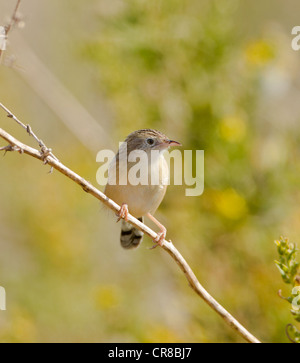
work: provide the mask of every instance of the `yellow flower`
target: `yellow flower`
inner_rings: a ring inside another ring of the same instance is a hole
[[[246,58],[249,64],[257,66],[262,66],[266,64],[271,61],[274,57],[275,55],[275,51],[274,46],[266,41],[262,40],[258,40],[248,44],[245,51]]]
[[[241,141],[245,138],[247,128],[245,120],[239,117],[235,116],[230,116],[221,120],[219,124],[219,132],[222,139],[229,142],[236,143]]]
[[[217,191],[214,196],[214,200],[216,209],[223,217],[233,220],[237,220],[245,216],[248,210],[246,200],[233,189],[228,189],[221,191]]]
[[[112,285],[104,285],[97,287],[94,292],[94,296],[96,307],[101,310],[107,310],[112,308],[118,305],[120,300],[120,296],[119,291],[116,286]]]

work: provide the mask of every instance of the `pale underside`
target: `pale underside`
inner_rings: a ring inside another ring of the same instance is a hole
[[[127,176],[130,169],[136,163],[127,163],[127,171],[123,172],[122,164],[119,168],[115,168],[116,164],[116,159],[113,160],[109,168],[109,181],[104,192],[108,197],[120,205],[124,204],[124,203],[128,205],[129,212],[134,216],[138,218],[146,215],[147,213],[154,214],[164,197],[166,191],[169,174],[168,166],[162,152],[159,157],[150,164],[148,168],[148,181],[147,185],[140,185],[142,184],[134,185],[130,184]],[[128,183],[125,185],[119,185],[119,174],[126,173],[125,179]],[[152,173],[152,181],[154,175],[155,185],[151,185],[151,171]],[[115,185],[111,184],[110,180],[116,181]],[[111,179],[112,175],[117,177]]]

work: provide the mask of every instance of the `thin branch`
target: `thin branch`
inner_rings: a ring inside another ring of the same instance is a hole
[[[0,128],[0,137],[4,139],[10,146],[4,148],[5,151],[12,151],[16,150],[20,152],[29,155],[46,163],[82,187],[84,191],[90,194],[99,200],[110,209],[117,214],[120,210],[120,206],[96,188],[90,183],[60,162],[52,153],[38,150],[31,147],[21,142],[8,133],[4,130]],[[164,240],[162,247],[176,262],[185,275],[191,287],[214,311],[220,315],[225,322],[247,341],[251,343],[260,343],[260,341],[243,327],[239,322],[208,293],[200,283],[190,267],[178,250],[176,248],[171,241]],[[152,239],[158,238],[157,233],[131,215],[129,213],[128,218],[128,222],[138,229],[142,231]],[[17,120],[9,110],[1,104],[1,106],[13,120]]]
[[[16,5],[12,16],[9,24],[5,27],[6,31],[6,35],[8,35],[8,34],[14,25],[19,21],[19,17],[17,15],[18,10],[21,2],[21,0],[17,0],[17,4]]]
[[[32,130],[30,125],[26,125],[19,120],[12,112],[1,103],[0,104],[0,108],[1,108],[7,113],[7,117],[12,119],[20,126],[26,130],[29,135],[33,137],[38,144],[41,150],[41,153],[44,160],[44,164],[45,162],[46,164],[45,157],[49,155],[53,157],[54,159],[58,160],[53,154],[51,149],[47,148],[47,147],[42,140],[38,138],[34,132]],[[1,148],[0,150],[5,150],[5,154],[8,151],[15,151],[15,149],[11,149],[12,145],[8,145],[8,146]],[[53,168],[51,166],[50,174],[51,172],[52,174]]]
[[[35,135],[30,126],[31,125],[26,125],[21,122],[13,113],[11,113],[9,109],[5,107],[2,103],[0,103],[0,107],[7,113],[7,117],[11,118],[12,119],[19,125],[27,131],[27,133],[35,139],[41,148],[46,146],[45,145],[36,135]]]
[[[16,5],[12,16],[11,16],[9,24],[4,27],[5,32],[5,36],[7,40],[8,34],[11,30],[14,25],[19,22],[20,18],[19,19],[17,12],[18,14],[19,5],[20,7],[21,0],[17,0],[17,4]],[[1,60],[3,52],[4,51],[0,49],[0,63],[1,65]]]

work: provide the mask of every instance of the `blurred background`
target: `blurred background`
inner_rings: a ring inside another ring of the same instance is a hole
[[[168,236],[181,252],[207,290],[258,338],[266,342],[286,342],[285,325],[293,322],[287,304],[276,295],[283,284],[275,266],[276,250],[273,240],[284,234],[300,244],[299,141],[300,53],[291,49],[291,29],[299,23],[300,4],[296,1],[186,0],[97,0],[81,1],[53,0],[49,2],[27,0],[21,2],[22,22],[9,33],[9,43],[0,67],[0,101],[13,111],[24,123],[28,123],[62,162],[96,185],[96,152],[107,147],[117,150],[119,144],[131,131],[141,128],[156,128],[182,143],[185,149],[205,150],[205,193],[200,197],[185,197],[185,187],[171,186],[156,216],[168,229]],[[147,237],[136,251],[123,251],[119,241],[120,228],[113,214],[59,173],[48,174],[50,168],[31,158],[12,152],[0,157],[0,285],[6,288],[7,312],[0,312],[0,342],[243,342],[189,287],[185,278],[172,259],[162,249],[148,250],[152,243]],[[35,145],[27,134],[0,112],[0,126],[25,142]],[[0,25],[7,24],[15,6],[15,0],[0,0]]]

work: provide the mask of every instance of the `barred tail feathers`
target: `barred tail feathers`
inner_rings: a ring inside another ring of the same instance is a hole
[[[144,233],[137,229],[129,223],[124,220],[122,221],[121,234],[120,240],[121,242],[121,246],[126,249],[130,249],[137,248],[141,242],[143,238]],[[141,217],[137,219],[143,223],[143,218]]]

